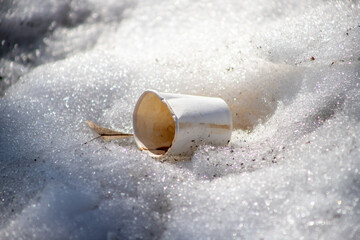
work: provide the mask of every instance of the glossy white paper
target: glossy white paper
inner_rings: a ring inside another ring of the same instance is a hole
[[[196,148],[201,144],[220,145],[225,145],[230,142],[232,129],[232,122],[231,113],[228,106],[224,100],[220,98],[188,95],[167,93],[162,93],[152,90],[146,90],[140,97],[135,107],[133,115],[133,123],[135,140],[140,150],[146,151],[153,157],[178,156],[178,157],[191,155]]]

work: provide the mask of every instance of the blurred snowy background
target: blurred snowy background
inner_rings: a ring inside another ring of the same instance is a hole
[[[360,1],[290,0],[225,0],[203,1],[177,0],[170,1],[64,0],[0,0],[0,239],[305,239],[360,239]],[[230,145],[226,147],[201,146],[189,162],[176,163],[158,162],[138,150],[132,140],[106,142],[99,140],[87,142],[96,136],[84,121],[90,120],[111,129],[132,132],[132,110],[140,94],[149,87],[160,91],[223,97],[231,108],[235,127]]]

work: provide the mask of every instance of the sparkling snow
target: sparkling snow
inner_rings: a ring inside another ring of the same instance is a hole
[[[360,239],[360,1],[274,0],[159,1],[33,0],[0,0],[0,239],[302,239]],[[230,145],[225,147],[201,146],[189,161],[174,163],[156,161],[137,149],[132,139],[107,142],[100,140],[89,141],[97,135],[86,125],[85,120],[91,120],[102,126],[132,133],[132,110],[140,94],[148,88],[160,91],[222,97],[230,106],[235,127]]]

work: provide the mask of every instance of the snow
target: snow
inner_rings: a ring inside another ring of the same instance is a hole
[[[2,0],[0,6],[0,76],[0,239],[360,239],[360,231],[360,5],[359,1],[270,1],[186,1],[97,1],[93,0],[45,1]],[[157,161],[138,150],[133,139],[113,141],[91,140],[97,135],[86,125],[85,119],[118,131],[132,132],[132,111],[139,96],[146,89],[177,93],[222,97],[230,106],[235,127],[230,145],[225,147],[201,146],[189,161],[174,163]]]

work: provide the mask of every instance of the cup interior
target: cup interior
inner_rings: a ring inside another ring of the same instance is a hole
[[[175,121],[172,114],[169,109],[167,105],[159,98],[159,96],[152,92],[145,92],[140,98],[135,108],[134,113],[134,127],[135,139],[138,143],[139,146],[141,146],[142,150],[151,152],[154,155],[164,155],[168,150],[171,146],[175,135]]]

